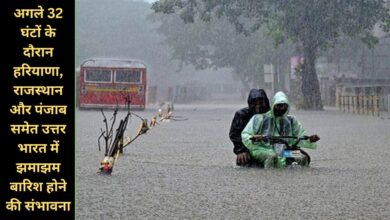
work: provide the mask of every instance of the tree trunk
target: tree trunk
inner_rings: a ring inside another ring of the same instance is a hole
[[[321,97],[319,82],[316,72],[315,68],[316,56],[316,48],[309,45],[303,45],[304,57],[304,61],[302,79],[302,84],[303,104],[303,109],[312,110],[323,110],[323,107]]]
[[[242,100],[246,100],[248,93],[249,92],[251,88],[249,82],[245,79],[244,75],[240,74],[241,73],[234,72],[234,74],[236,74],[241,82],[243,86],[243,87],[240,92],[241,94],[241,98]]]

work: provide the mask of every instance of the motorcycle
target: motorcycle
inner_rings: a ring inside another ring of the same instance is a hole
[[[311,159],[310,155],[305,151],[299,147],[299,143],[303,140],[308,140],[309,136],[296,137],[294,136],[263,136],[261,141],[265,142],[270,143],[273,147],[276,154],[280,157],[284,157],[286,161],[286,166],[289,167],[301,166],[305,166],[305,167],[310,165]],[[294,139],[295,141],[290,145],[288,141],[287,140],[289,139]],[[253,141],[254,137],[250,139]]]

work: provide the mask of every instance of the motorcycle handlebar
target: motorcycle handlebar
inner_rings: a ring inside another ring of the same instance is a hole
[[[288,139],[306,140],[309,139],[309,136],[305,136],[307,135],[299,137],[293,136],[263,136],[263,140],[273,140]],[[255,137],[251,137],[250,140],[253,140],[254,138]]]
[[[297,147],[298,143],[302,140],[308,140],[309,138],[309,136],[305,136],[307,135],[299,137],[293,136],[263,136],[262,139],[264,142],[279,143],[284,144],[289,148],[293,147],[293,148]],[[294,139],[297,141],[294,143],[290,146],[288,142],[284,139]],[[255,140],[255,138],[253,137],[249,139],[251,140]]]
[[[271,139],[296,139],[305,140],[309,138],[309,136],[305,136],[307,135],[299,137],[295,136],[263,136],[268,138]]]

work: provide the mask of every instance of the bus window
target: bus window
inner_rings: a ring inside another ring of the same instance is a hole
[[[85,79],[86,82],[111,82],[111,71],[109,70],[86,70]]]
[[[115,82],[124,83],[141,83],[141,72],[139,71],[128,71],[118,70],[117,69],[116,74]]]

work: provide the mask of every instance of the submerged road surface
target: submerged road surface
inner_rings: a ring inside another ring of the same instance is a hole
[[[311,167],[306,169],[267,170],[255,168],[237,168],[234,164],[235,157],[232,152],[233,147],[228,136],[231,121],[235,111],[242,106],[225,105],[183,105],[175,107],[174,115],[188,117],[187,121],[175,121],[160,124],[128,146],[120,157],[111,176],[98,175],[96,172],[104,153],[98,151],[97,138],[103,125],[101,113],[97,111],[76,111],[76,220],[159,219],[390,219],[390,119],[350,114],[329,110],[319,112],[303,111],[291,111],[305,127],[307,134],[319,134],[321,138],[317,150],[307,150],[312,158]],[[133,137],[140,121],[134,117],[126,133]],[[156,112],[150,110],[136,113],[149,119]],[[119,116],[124,117],[125,112],[121,112]]]

